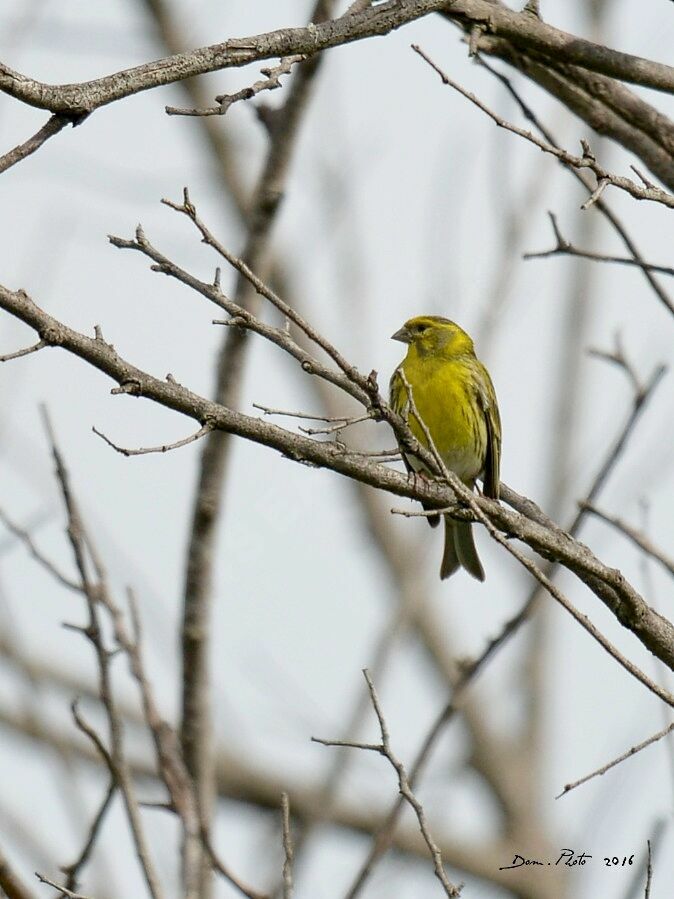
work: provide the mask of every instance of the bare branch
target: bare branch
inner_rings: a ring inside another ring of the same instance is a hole
[[[40,350],[48,345],[43,341],[41,340],[31,346],[5,355],[0,355],[0,363],[16,359],[31,354]]]
[[[134,384],[134,392],[200,421],[211,420],[214,428],[235,434],[276,449],[295,460],[321,466],[384,490],[442,508],[453,503],[455,491],[436,481],[412,483],[407,477],[330,441],[319,441],[280,428],[259,418],[253,418],[211,402],[174,382],[161,381],[124,360],[108,345],[70,329],[40,309],[22,291],[12,292],[0,286],[0,306],[34,328],[46,339],[88,362],[121,384]],[[508,511],[500,504],[481,496],[470,495],[471,510],[478,509],[503,533],[518,537],[545,558],[560,562],[576,574],[641,641],[651,652],[674,669],[674,626],[647,605],[640,595],[621,573],[601,563],[589,550],[547,519],[536,505],[502,485],[502,495],[506,502],[524,509],[525,514]],[[402,439],[409,440],[409,431],[379,396],[382,415],[396,427]],[[637,418],[658,379],[654,377],[645,393],[635,403],[631,418]],[[414,452],[434,466],[436,460],[415,441]],[[612,452],[618,453],[626,439],[627,429]],[[595,481],[596,490],[601,484],[610,463]]]
[[[366,377],[359,373],[331,343],[293,308],[274,292],[249,266],[245,261],[232,253],[217,240],[197,214],[196,208],[191,202],[185,187],[183,203],[179,204],[166,199],[162,200],[164,204],[185,215],[191,220],[202,235],[202,240],[217,251],[254,289],[258,294],[266,299],[288,320],[295,324],[306,336],[310,341],[320,347],[332,360],[346,377],[360,392],[355,396],[370,396],[373,386],[371,377]],[[149,246],[143,247],[137,246],[132,248],[143,250],[148,256],[153,248]],[[246,324],[250,315],[246,310],[242,310]],[[279,329],[279,334],[288,339],[287,334]],[[280,346],[283,339],[277,339],[276,341]]]
[[[49,879],[38,872],[35,872],[35,875],[40,882],[50,886],[59,891],[62,896],[68,897],[68,899],[90,899],[92,898],[75,892],[62,885],[59,884]]]
[[[112,691],[110,668],[111,655],[104,646],[100,627],[98,604],[101,598],[102,567],[97,559],[93,545],[86,536],[75,498],[71,489],[69,475],[57,444],[46,410],[42,409],[43,416],[55,464],[56,472],[67,516],[67,532],[82,585],[82,591],[86,599],[89,616],[88,626],[81,630],[93,647],[97,658],[100,696],[107,715],[111,750],[107,749],[98,735],[82,718],[74,702],[72,709],[76,722],[92,741],[105,760],[112,778],[118,786],[122,795],[137,856],[149,891],[153,899],[163,899],[163,893],[150,855],[142,825],[134,784],[124,752],[123,739],[123,726]],[[87,555],[92,559],[96,580],[92,580],[88,572]],[[102,340],[94,339],[94,343],[108,347]]]
[[[670,313],[674,315],[674,303],[655,277],[645,264],[643,258],[636,245],[619,218],[609,207],[604,200],[600,199],[595,206],[611,225],[621,239],[631,256],[640,267],[647,282],[660,301]],[[559,147],[558,143],[550,132],[540,121],[531,108],[522,98],[514,86],[511,80],[488,64],[482,57],[478,56],[475,60],[491,74],[500,81],[517,104],[526,120],[530,122],[543,137],[549,143]],[[585,172],[579,170],[562,162],[570,173],[581,183],[586,190],[592,189],[589,179]],[[663,173],[662,178],[668,183],[674,184],[674,178],[668,180]],[[670,160],[672,155],[667,150],[667,155]],[[531,70],[527,66],[527,74],[531,74]],[[604,93],[607,87],[603,85]]]
[[[58,133],[68,124],[74,124],[73,117],[68,115],[54,114],[33,136],[23,143],[17,146],[0,157],[0,174],[36,151],[50,138]],[[4,68],[0,63],[0,90],[2,90],[1,79]]]
[[[111,780],[102,802],[89,828],[82,851],[73,863],[61,867],[61,871],[66,875],[65,889],[74,890],[78,887],[77,879],[81,870],[89,860],[97,839],[104,819],[110,806],[116,790],[116,782]]]
[[[256,891],[242,882],[219,858],[212,844],[209,835],[204,829],[201,835],[203,844],[213,869],[219,874],[238,891],[242,895],[248,899],[272,899],[268,894]]]
[[[0,65],[0,90],[28,104],[53,111],[74,114],[91,111],[99,107],[142,91],[202,74],[267,59],[299,54],[314,54],[334,46],[383,34],[435,11],[443,10],[445,15],[470,30],[474,24],[484,27],[523,48],[554,56],[559,63],[567,62],[621,80],[667,92],[674,92],[674,70],[669,66],[608,48],[566,33],[544,23],[526,12],[515,12],[501,4],[480,0],[389,0],[361,12],[349,13],[334,21],[306,28],[287,28],[261,35],[239,38],[146,64],[92,81],[70,85],[48,85],[15,72],[5,65]]]
[[[590,503],[583,503],[581,508],[605,522],[611,525],[624,535],[648,555],[657,561],[667,570],[670,575],[674,576],[674,559],[664,554],[645,534],[628,524],[619,517],[610,515]]]
[[[35,899],[30,890],[26,887],[1,849],[0,850],[0,888],[8,899]]]
[[[599,164],[586,142],[583,142],[583,156],[576,156],[536,136],[530,131],[510,123],[493,111],[474,94],[454,81],[417,45],[412,45],[412,49],[427,62],[440,77],[444,84],[451,87],[480,109],[498,126],[523,138],[544,152],[553,156],[563,163],[576,169],[590,169],[596,177],[597,184],[591,195],[581,208],[586,209],[598,201],[605,187],[610,184],[624,191],[636,199],[657,202],[669,208],[674,208],[674,195],[658,187],[642,187],[631,179],[610,173]]]
[[[391,747],[387,723],[375,688],[368,670],[364,669],[363,673],[366,680],[372,704],[379,723],[381,738],[381,744],[350,743],[346,741],[334,741],[314,740],[325,745],[347,746],[378,752],[388,760],[397,774],[400,795],[414,810],[421,831],[433,861],[435,875],[442,885],[445,893],[448,897],[459,897],[462,890],[462,885],[457,886],[451,883],[447,877],[444,867],[441,853],[431,834],[423,807],[413,792],[409,777],[403,764],[394,753]]]
[[[595,357],[614,364],[626,374],[630,381],[634,391],[635,401],[642,397],[647,387],[642,383],[636,368],[631,362],[627,356],[619,331],[614,338],[614,349],[609,351],[596,348],[589,348],[588,353]],[[664,369],[664,366],[660,366],[659,369]]]
[[[18,73],[0,63],[0,90],[25,103],[54,112],[79,115],[145,90],[231,67],[239,67],[258,61],[297,55],[313,55],[325,49],[346,43],[388,33],[392,30],[445,7],[448,0],[390,0],[376,7],[343,16],[336,20],[311,25],[304,28],[285,28],[257,36],[237,38],[148,63],[92,81],[66,85],[48,85]],[[488,6],[483,0],[477,0],[477,5]]]
[[[670,706],[674,708],[674,696],[650,678],[616,648],[596,627],[585,614],[578,611],[575,607],[551,580],[534,562],[513,546],[511,542],[497,529],[489,518],[476,503],[473,491],[464,485],[455,473],[448,469],[434,442],[429,430],[416,408],[411,388],[403,372],[398,370],[408,395],[409,415],[413,415],[423,432],[427,446],[431,449],[434,459],[445,481],[453,490],[458,500],[464,504],[485,527],[492,538],[523,565],[557,602],[561,604],[588,633],[626,670],[646,687]],[[458,518],[458,511],[446,513]],[[638,390],[636,395],[641,396],[643,391]]]
[[[197,441],[208,434],[212,432],[213,428],[210,424],[205,424],[198,431],[187,437],[172,443],[149,447],[134,449],[124,448],[112,442],[105,434],[93,427],[92,431],[117,452],[127,457],[156,453],[165,453],[185,446]]]
[[[219,106],[199,109],[195,108],[183,108],[170,106],[166,106],[166,113],[170,115],[195,116],[201,116],[224,115],[233,104],[239,101],[251,99],[261,92],[274,90],[281,87],[280,77],[289,73],[294,65],[306,59],[306,55],[293,55],[281,59],[278,65],[260,70],[266,78],[256,81],[253,85],[244,88],[231,95],[220,95],[215,98]]]
[[[7,529],[22,542],[27,550],[35,561],[43,568],[59,583],[63,586],[76,592],[81,592],[81,585],[74,581],[58,569],[56,565],[44,555],[38,548],[29,532],[12,521],[1,508],[0,510],[0,520]]]
[[[562,791],[554,798],[558,799],[577,787],[598,776],[602,776],[614,767],[656,742],[662,739],[674,730],[674,722],[673,722],[657,733],[631,748],[619,756],[597,769],[574,782],[565,785]]]
[[[556,239],[556,245],[551,249],[544,251],[523,253],[522,258],[526,260],[537,259],[543,259],[561,255],[572,256],[595,261],[633,266],[649,272],[662,274],[674,277],[674,268],[666,266],[649,263],[633,257],[623,257],[597,253],[580,249],[563,237],[560,230],[554,213],[548,212]]]
[[[292,868],[294,855],[293,850],[292,837],[290,819],[290,811],[288,794],[284,792],[281,797],[284,860],[282,873],[283,877],[283,899],[292,899],[293,893],[293,879]]]
[[[529,617],[535,605],[536,594],[532,594],[514,617],[506,621],[497,636],[489,640],[481,654],[463,665],[461,672],[455,683],[450,699],[437,716],[426,736],[414,760],[408,776],[410,785],[414,787],[422,773],[440,736],[462,706],[465,691],[484,667],[509,640]],[[375,835],[367,855],[344,899],[354,899],[361,891],[372,872],[377,862],[385,853],[393,841],[393,836],[404,802],[402,794],[393,805]]]

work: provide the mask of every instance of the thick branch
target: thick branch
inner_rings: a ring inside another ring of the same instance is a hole
[[[264,34],[234,39],[145,64],[91,81],[78,84],[48,85],[15,72],[5,65],[0,65],[0,90],[28,104],[55,112],[81,114],[139,92],[209,72],[245,65],[256,61],[300,54],[308,56],[335,46],[384,34],[430,13],[442,10],[469,32],[474,26],[505,38],[517,47],[553,57],[556,61],[570,63],[624,81],[670,93],[674,91],[674,69],[667,65],[607,48],[552,27],[526,12],[515,12],[504,6],[484,0],[390,0],[377,6],[327,22],[303,28],[286,28]]]
[[[142,91],[177,82],[198,75],[233,67],[240,67],[257,61],[294,55],[311,55],[331,47],[387,33],[399,27],[447,6],[448,0],[391,0],[379,6],[334,20],[299,28],[286,28],[254,36],[234,38],[224,42],[148,63],[91,81],[78,84],[51,85],[31,79],[0,63],[0,90],[32,106],[71,115],[80,115]],[[486,8],[490,5],[483,0],[476,0],[476,5]]]
[[[382,490],[426,502],[441,508],[457,504],[453,491],[446,485],[409,478],[337,443],[317,441],[303,435],[290,432],[261,419],[250,417],[207,400],[173,381],[161,381],[129,363],[99,337],[87,337],[66,326],[43,311],[22,291],[13,292],[0,285],[0,306],[31,327],[50,345],[62,347],[107,375],[119,384],[118,392],[145,397],[205,424],[275,449],[290,459],[334,471]],[[539,522],[546,518],[531,501],[520,497],[504,485],[503,495],[525,508],[534,509],[536,521],[484,497],[475,497],[476,505],[500,531],[523,541],[546,559],[558,561],[578,576],[607,606],[624,626],[633,632],[654,655],[674,671],[674,626],[650,607],[619,571],[603,564],[587,548],[556,526],[547,527]],[[454,515],[471,521],[472,514],[457,508]]]

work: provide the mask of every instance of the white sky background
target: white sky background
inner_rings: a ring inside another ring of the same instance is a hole
[[[474,332],[494,278],[507,205],[537,171],[544,182],[516,256],[513,286],[487,358],[499,396],[504,430],[503,480],[545,505],[551,455],[557,436],[551,428],[561,323],[574,263],[568,259],[522,262],[519,253],[553,245],[545,209],[555,210],[566,237],[574,238],[582,196],[574,178],[454,94],[408,47],[418,41],[446,71],[508,117],[517,114],[498,83],[469,62],[456,30],[433,17],[382,38],[329,51],[307,118],[273,241],[309,297],[312,320],[364,371],[376,368],[384,385],[402,350],[387,338],[409,316],[424,312],[444,313]],[[220,742],[273,770],[287,772],[288,788],[325,772],[332,751],[309,743],[310,735],[335,736],[342,730],[390,610],[387,580],[346,481],[298,466],[263,448],[238,442],[228,481],[215,588],[216,728]],[[0,179],[0,282],[25,288],[44,309],[88,334],[97,323],[123,356],[160,377],[169,372],[196,391],[210,393],[219,329],[211,324],[215,309],[186,289],[149,271],[146,259],[110,247],[106,234],[130,236],[139,221],[158,248],[203,277],[217,264],[185,221],[159,204],[160,197],[178,198],[186,183],[199,210],[227,246],[240,251],[244,239],[210,166],[197,120],[166,117],[165,104],[185,105],[181,89],[170,86],[105,107],[76,129],[69,128]],[[110,382],[66,354],[53,349],[0,367],[0,505],[22,524],[43,521],[38,533],[44,551],[69,564],[59,499],[36,407],[46,401],[85,509],[116,586],[134,585],[142,603],[151,672],[166,714],[175,713],[179,694],[178,633],[184,552],[199,444],[165,455],[125,460],[90,432],[93,424],[125,446],[165,443],[190,433],[192,423],[146,402],[110,395]],[[632,869],[606,870],[602,856],[641,854],[658,818],[671,818],[674,792],[665,746],[659,745],[555,803],[560,788],[663,726],[662,708],[562,612],[550,611],[544,811],[561,845],[594,854],[593,864],[573,871],[573,897],[623,897]],[[85,80],[140,63],[160,54],[142,3],[4,0],[0,12],[2,60],[25,74],[54,83]],[[639,525],[641,496],[650,502],[650,532],[667,552],[673,544],[672,373],[664,379],[600,500],[600,505]],[[0,837],[13,856],[22,848],[6,809],[25,820],[55,862],[66,863],[80,848],[81,834],[56,782],[61,768],[3,729],[0,744]],[[476,653],[524,599],[529,587],[509,556],[478,533],[488,581],[480,586],[464,574],[435,584],[441,538],[420,522],[405,520],[397,525],[429,548],[426,563],[437,601],[464,654]],[[84,620],[80,601],[55,588],[8,536],[0,532],[0,588],[23,646],[72,671],[93,673],[91,649],[60,622]],[[600,266],[593,271],[588,345],[609,348],[618,329],[632,359],[645,378],[659,361],[674,365],[674,323],[636,271]],[[629,410],[630,388],[621,372],[583,356],[581,426],[569,464],[568,511],[582,495]],[[462,774],[465,743],[454,722],[420,791],[438,828],[467,838],[496,826],[484,793]],[[396,751],[409,761],[444,695],[412,639],[406,641],[380,688]],[[175,2],[187,42],[195,46],[306,21],[309,2],[184,2]],[[674,8],[616,1],[602,35],[614,47],[667,62],[674,39]],[[262,886],[278,860],[275,831],[247,808],[223,806],[219,835],[230,865]],[[313,410],[317,402],[290,360],[253,337],[243,403]],[[330,834],[318,843],[298,875],[297,899],[340,896],[367,849],[361,838]],[[609,192],[605,194],[649,260],[671,265],[672,213]],[[114,853],[111,876],[95,865],[86,871],[86,891],[98,897],[132,894],[139,877],[117,808],[100,843]],[[430,866],[392,859],[380,865],[366,895],[409,897],[440,895]],[[509,729],[519,712],[519,637],[484,675],[500,727]],[[581,536],[602,560],[620,567],[638,588],[646,589],[638,554],[603,526],[589,522]],[[394,775],[380,758],[358,757],[346,793],[387,805],[395,795]],[[249,105],[237,104],[219,124],[235,133],[253,185],[267,143]],[[650,675],[654,662],[586,590],[564,577],[571,598]],[[0,145],[5,151],[38,129],[45,115],[4,97],[0,102]],[[572,151],[581,137],[597,138],[529,84],[523,92]],[[587,34],[583,5],[548,1],[542,8],[547,22]],[[259,77],[255,67],[208,76],[212,94],[233,91]],[[0,319],[0,354],[32,342],[29,331],[4,315]],[[672,583],[653,567],[650,602],[672,617]],[[5,666],[0,669],[0,697],[22,704],[30,695]],[[661,846],[653,896],[664,896],[664,872],[674,856],[669,830]],[[88,773],[81,780],[85,806],[95,808],[101,784]],[[603,146],[601,159],[628,175],[629,155]],[[465,896],[497,897],[501,892],[468,882]],[[600,246],[619,253],[621,246],[601,222]],[[66,700],[37,701],[66,722]],[[27,879],[40,861],[26,853],[16,856]],[[649,101],[671,114],[672,99],[648,92]],[[379,445],[391,445],[391,435],[378,425]],[[223,288],[233,285],[232,274],[223,269]],[[262,97],[275,105],[283,94]]]

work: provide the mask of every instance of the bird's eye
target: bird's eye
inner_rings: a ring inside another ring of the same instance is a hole
[[[424,331],[428,329],[428,325],[426,324],[418,324],[416,327],[416,332],[420,334],[424,332]]]

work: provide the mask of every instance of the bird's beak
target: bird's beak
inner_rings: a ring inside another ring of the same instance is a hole
[[[411,337],[410,333],[406,327],[402,327],[391,336],[391,339],[407,344],[411,343]]]

